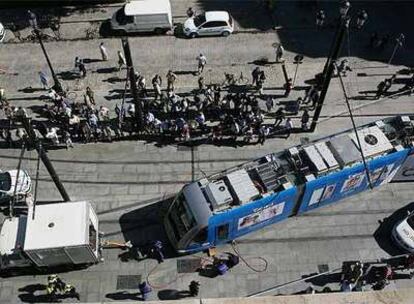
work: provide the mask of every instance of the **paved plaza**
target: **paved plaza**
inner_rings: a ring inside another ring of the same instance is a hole
[[[267,295],[298,293],[312,284],[318,291],[327,286],[339,291],[339,282],[324,280],[304,280],[308,276],[342,267],[342,261],[353,260],[371,261],[399,254],[387,235],[379,233],[387,222],[382,220],[413,203],[413,186],[409,183],[393,183],[346,199],[339,203],[298,216],[237,239],[236,249],[249,265],[242,263],[223,276],[209,279],[194,272],[181,272],[182,260],[205,258],[207,254],[173,257],[160,264],[153,260],[136,261],[119,249],[107,249],[103,251],[104,262],[87,269],[62,273],[61,277],[77,287],[82,302],[141,300],[133,282],[148,280],[154,288],[150,300],[176,299],[177,291],[187,290],[191,280],[201,282],[199,298],[242,297],[273,287],[278,287]],[[260,156],[347,129],[352,127],[339,79],[333,78],[316,132],[292,134],[289,139],[275,138],[267,140],[264,145],[218,146],[207,143],[193,148],[141,140],[128,140],[110,143],[75,144],[73,149],[50,149],[48,154],[72,201],[89,200],[95,204],[105,241],[122,242],[136,235],[151,238],[163,233],[161,224],[162,204],[179,191],[184,184]],[[251,72],[261,59],[267,58],[269,62],[261,67],[266,72],[265,93],[282,95],[284,80],[281,65],[275,63],[275,43],[283,42],[287,53],[285,57],[289,75],[294,73],[293,57],[298,53],[305,54],[304,63],[300,65],[295,87],[288,98],[281,97],[276,100],[281,103],[303,96],[310,80],[323,68],[334,32],[334,28],[320,32],[314,28],[314,14],[307,14],[307,7],[284,4],[276,13],[260,18],[261,9],[255,1],[231,1],[232,5],[224,5],[216,1],[173,1],[173,14],[180,23],[184,20],[187,7],[192,6],[201,11],[217,7],[235,11],[238,32],[229,37],[205,38],[190,40],[168,36],[134,36],[129,38],[135,68],[149,80],[158,72],[164,79],[168,70],[178,71],[178,93],[191,91],[197,87],[197,77],[191,74],[196,70],[196,57],[201,51],[209,59],[204,74],[208,84],[224,82],[224,72],[241,73],[250,81]],[[86,20],[108,19],[118,5],[107,5],[99,9],[68,14],[63,18],[62,33],[67,39],[45,43],[52,62],[63,83],[81,103],[86,86],[94,88],[98,105],[105,105],[112,111],[121,100],[119,93],[124,87],[125,71],[115,72],[110,69],[116,66],[116,52],[122,49],[120,39],[116,37],[81,39]],[[414,47],[410,41],[399,53],[393,65],[385,64],[392,51],[392,45],[382,53],[372,54],[366,47],[371,31],[381,22],[373,20],[365,31],[352,31],[342,53],[351,63],[353,69],[344,80],[357,125],[394,115],[414,115],[413,96],[402,95],[392,98],[372,99],[378,83],[396,73],[401,80],[408,77],[402,73],[412,63]],[[38,70],[47,71],[47,66],[39,45],[10,40],[0,46],[0,68],[7,71],[0,75],[0,85],[6,89],[7,98],[15,105],[26,107],[30,115],[36,117],[36,108],[46,103],[41,97],[46,92],[39,90]],[[36,284],[46,284],[47,274],[0,278],[0,303],[33,303],[44,290]],[[40,203],[59,201],[60,196],[45,168],[40,165],[38,199]],[[84,80],[64,79],[65,72],[72,70],[75,56],[89,59],[87,76]],[[15,169],[18,164],[20,149],[1,148],[0,153],[0,169],[5,170]],[[33,177],[36,173],[37,153],[32,150],[25,153],[22,165]],[[398,34],[410,20],[405,12],[412,5],[405,3],[399,7],[401,23],[388,30]],[[386,290],[414,286],[411,280],[394,280]],[[393,3],[378,5],[378,18],[388,18]],[[100,62],[99,44],[104,41],[111,57],[108,62]],[[219,252],[234,251],[230,245],[217,248]],[[293,123],[300,126],[300,117],[293,116]],[[244,7],[255,11],[251,16],[243,11]],[[397,92],[403,85],[398,82],[392,90]]]

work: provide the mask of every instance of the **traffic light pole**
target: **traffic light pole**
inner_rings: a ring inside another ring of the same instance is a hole
[[[127,66],[129,74],[130,85],[131,91],[133,97],[135,108],[135,120],[137,132],[141,131],[143,127],[143,112],[141,100],[139,99],[137,86],[136,83],[137,79],[136,78],[132,60],[130,48],[129,43],[127,37],[122,37],[122,45],[124,52]]]
[[[46,153],[38,141],[32,125],[29,117],[21,117],[21,120],[28,136],[28,141],[30,146],[34,146],[36,149],[41,159],[57,188],[62,197],[64,202],[70,201],[70,198],[59,178],[55,170]]]
[[[323,73],[322,77],[322,87],[321,91],[320,96],[317,103],[311,125],[309,131],[312,132],[315,130],[326,96],[334,70],[334,62],[338,59],[342,46],[343,40],[349,26],[349,18],[342,18],[335,42],[334,48],[333,48],[331,56],[328,60],[326,65],[327,67],[326,73]]]

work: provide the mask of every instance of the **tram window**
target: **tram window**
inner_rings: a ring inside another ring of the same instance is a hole
[[[218,240],[224,240],[228,239],[229,228],[229,224],[225,224],[220,226],[217,228],[217,234]]]

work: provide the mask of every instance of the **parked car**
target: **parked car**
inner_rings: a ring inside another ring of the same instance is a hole
[[[2,23],[0,23],[0,42],[2,42],[4,40],[5,36],[5,29]]]
[[[192,38],[199,36],[228,36],[233,33],[234,29],[233,19],[228,12],[224,11],[209,11],[202,14],[190,18],[185,21],[184,26],[184,33],[187,37]]]
[[[126,4],[114,14],[110,21],[110,25],[112,30],[124,33],[155,32],[157,34],[163,34],[172,29],[173,26],[170,0],[135,0]]]
[[[411,253],[414,253],[414,212],[409,212],[406,218],[399,222],[395,225],[392,231],[392,237],[396,244],[401,248]]]
[[[31,179],[27,171],[23,170],[20,170],[18,180],[16,185],[17,174],[18,170],[12,170],[4,172],[0,171],[0,202],[7,202],[13,196],[15,187],[16,187],[16,194],[19,199],[25,196],[31,192],[32,186]]]

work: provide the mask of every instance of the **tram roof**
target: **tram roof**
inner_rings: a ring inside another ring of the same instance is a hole
[[[193,189],[198,187],[210,204],[210,209],[214,212],[220,212],[257,199],[272,192],[279,192],[343,169],[357,165],[362,163],[362,152],[367,161],[406,148],[407,138],[407,129],[414,130],[414,116],[397,116],[377,121],[358,127],[356,132],[352,129],[319,139],[278,152],[272,153],[202,179],[194,183]]]

